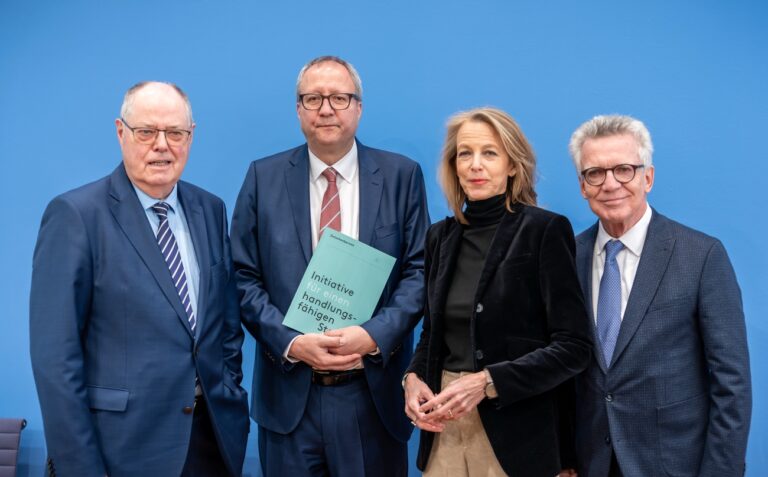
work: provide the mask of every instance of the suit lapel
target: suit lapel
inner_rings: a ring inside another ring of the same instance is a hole
[[[146,215],[121,164],[111,175],[110,186],[110,210],[120,227],[152,274],[161,290],[175,311],[185,330],[191,335],[186,315],[168,269],[150,225],[147,220]]]
[[[675,241],[674,237],[668,233],[665,219],[653,211],[652,217],[633,285],[625,311],[614,352],[613,362],[617,362],[621,354],[626,347],[642,321],[650,304],[654,297],[669,263]]]
[[[446,224],[447,230],[441,240],[441,244],[439,252],[438,265],[435,281],[436,285],[434,303],[430,303],[433,315],[435,312],[442,314],[444,310],[447,293],[450,287],[463,233],[463,227],[454,218],[448,218]]]
[[[196,196],[192,196],[183,184],[179,181],[178,193],[179,199],[184,211],[200,273],[196,318],[197,322],[196,328],[198,337],[202,335],[202,331],[205,324],[205,311],[208,299],[208,293],[210,282],[210,253],[210,247],[206,231],[206,225],[202,207]]]
[[[358,142],[359,201],[360,205],[359,214],[359,241],[370,245],[372,243],[375,225],[383,188],[383,178],[379,170],[378,165],[369,153],[368,148]]]
[[[594,249],[598,228],[598,224],[595,224],[580,235],[577,239],[577,254],[576,259],[578,276],[582,289],[589,318],[589,323],[590,331],[593,337],[593,353],[602,371],[606,372],[606,366],[595,325],[595,319],[593,306],[592,285],[592,275]]]
[[[309,159],[307,146],[305,145],[296,152],[290,159],[290,165],[285,172],[285,182],[290,203],[297,235],[307,264],[311,257],[311,229],[309,190]]]

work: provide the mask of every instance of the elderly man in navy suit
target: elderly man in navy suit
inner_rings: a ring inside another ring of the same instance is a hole
[[[647,205],[647,196],[654,183],[651,137],[643,123],[629,116],[597,116],[581,125],[572,136],[569,148],[579,175],[582,194],[600,220],[577,237],[577,265],[595,333],[595,357],[590,367],[577,379],[576,435],[580,477],[633,476],[691,476],[734,477],[743,475],[751,409],[750,368],[740,290],[726,251],[718,240],[666,218]]]
[[[242,332],[228,237],[225,206],[219,198],[179,179],[186,164],[195,126],[188,97],[177,85],[155,82],[135,84],[126,94],[116,128],[124,160],[109,176],[56,197],[45,210],[34,255],[30,310],[31,357],[43,417],[51,476],[189,476],[212,477],[241,475],[249,425],[246,393],[240,386]]]
[[[423,314],[423,246],[429,222],[421,167],[404,156],[366,147],[354,138],[362,111],[362,89],[359,76],[351,64],[337,57],[319,57],[306,64],[298,76],[296,109],[307,144],[251,163],[239,195],[232,220],[233,255],[237,272],[243,322],[258,342],[255,359],[252,416],[259,425],[259,445],[262,468],[266,476],[401,476],[407,474],[407,441],[413,429],[403,412],[404,404],[400,381],[412,354],[412,329]],[[351,326],[320,334],[301,334],[281,324],[323,230],[329,226],[389,254],[397,259],[372,318],[361,326]]]

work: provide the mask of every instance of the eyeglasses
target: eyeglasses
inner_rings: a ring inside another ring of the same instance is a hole
[[[610,168],[605,168],[595,167],[586,169],[581,172],[581,174],[586,182],[590,185],[595,186],[599,186],[603,184],[607,175],[607,171],[611,171],[615,180],[621,184],[625,184],[633,180],[636,174],[636,170],[644,167],[644,165],[624,164],[620,164]]]
[[[300,94],[299,98],[302,105],[306,110],[318,110],[322,108],[323,102],[327,99],[330,106],[333,110],[346,110],[350,105],[352,98],[359,101],[359,97],[353,93],[336,93],[328,95],[323,95],[316,93],[308,93],[306,94]]]
[[[162,129],[147,127],[132,127],[121,117],[120,119],[123,123],[132,133],[136,141],[143,144],[153,144],[160,132],[164,133],[167,142],[172,145],[182,145],[186,143],[191,135],[191,131],[180,129]]]

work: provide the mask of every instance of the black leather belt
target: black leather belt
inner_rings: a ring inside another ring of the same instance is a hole
[[[321,371],[313,370],[312,375],[312,383],[324,386],[335,386],[355,380],[364,377],[364,369],[353,369],[355,370],[341,371]]]

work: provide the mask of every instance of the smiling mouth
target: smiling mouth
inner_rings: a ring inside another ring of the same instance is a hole
[[[618,203],[623,201],[627,198],[623,197],[619,197],[621,198],[617,198],[605,199],[601,201],[601,202],[608,205]]]
[[[149,164],[151,166],[158,166],[162,167],[163,166],[167,166],[171,164],[171,161],[169,160],[158,160],[156,161],[150,161]]]

